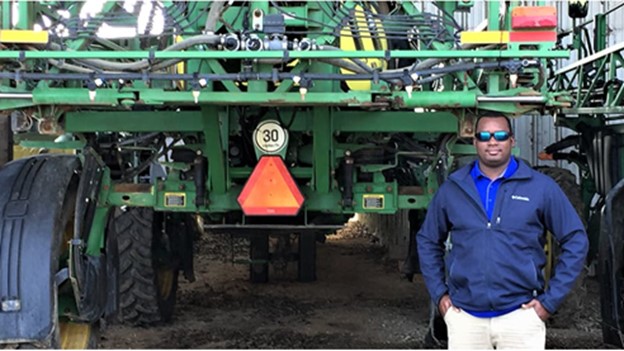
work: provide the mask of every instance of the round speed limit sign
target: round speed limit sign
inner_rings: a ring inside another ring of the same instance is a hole
[[[263,153],[270,154],[276,154],[283,150],[287,143],[288,139],[287,131],[275,120],[267,120],[260,123],[256,128],[254,132],[254,142],[257,148],[261,150]]]

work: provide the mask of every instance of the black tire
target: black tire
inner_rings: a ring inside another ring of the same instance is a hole
[[[578,278],[574,287],[558,310],[549,320],[549,326],[554,327],[570,327],[580,322],[587,293],[584,282],[586,274],[584,269]],[[582,198],[580,186],[576,182],[576,178],[572,172],[566,169],[554,167],[538,167],[536,170],[553,178],[560,187],[576,210],[584,225],[586,226],[586,222],[584,216],[585,205]],[[560,250],[556,240],[552,240],[552,252],[550,264],[553,268],[557,261]]]
[[[0,114],[0,167],[9,162],[13,159],[13,134],[11,128],[11,119],[9,115]]]
[[[120,271],[119,275],[120,305],[120,315],[122,322],[139,326],[149,326],[170,321],[173,315],[175,305],[179,271],[176,263],[172,256],[167,236],[162,230],[163,216],[150,208],[130,208],[126,211],[116,209],[112,227],[118,240]]]
[[[97,323],[93,323],[73,321],[59,316],[59,311],[54,314],[56,318],[55,327],[50,339],[40,343],[32,344],[28,343],[18,345],[18,349],[96,349],[97,345],[99,330]],[[66,242],[73,237],[73,224],[74,218],[73,214],[76,206],[76,197],[77,181],[73,181],[68,187],[60,214],[59,227],[55,229],[55,232],[62,231],[54,255],[60,258],[57,261],[60,269],[63,266],[61,257],[68,256]],[[58,303],[60,295],[64,295],[67,299],[72,299],[73,292],[66,281],[61,287],[54,286],[56,293]]]
[[[298,280],[301,282],[311,282],[316,281],[316,232],[305,232],[299,234],[298,263]]]
[[[603,209],[602,217],[600,223],[600,231],[598,261],[598,273],[600,285],[601,319],[603,342],[621,350],[624,346],[624,321],[622,317],[624,313],[624,250],[624,219],[621,214],[624,213],[624,180],[620,180],[616,186],[609,191]]]
[[[551,177],[559,185],[570,201],[576,210],[584,225],[587,225],[584,216],[585,205],[583,201],[580,186],[577,184],[575,175],[570,170],[556,167],[537,167],[536,170]]]

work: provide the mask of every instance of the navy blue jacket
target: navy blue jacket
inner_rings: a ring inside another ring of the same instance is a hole
[[[425,220],[417,235],[417,244],[422,274],[431,297],[438,304],[442,296],[448,293],[454,306],[475,311],[503,310],[529,302],[535,296],[550,313],[555,312],[573,286],[584,265],[588,247],[587,235],[577,213],[563,192],[553,179],[532,169],[520,160],[519,167],[513,175],[502,182],[498,191],[492,219],[489,221],[470,173],[474,163],[464,167],[455,172],[442,184],[430,203]],[[545,238],[545,229],[549,229],[561,246],[561,252],[552,277],[546,290],[542,270],[547,262],[544,250]],[[450,235],[450,250],[445,259],[445,242]],[[448,271],[448,281],[445,277],[445,267]]]

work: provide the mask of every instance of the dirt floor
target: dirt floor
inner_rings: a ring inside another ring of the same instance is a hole
[[[292,263],[284,270],[271,271],[270,284],[251,284],[248,280],[248,266],[227,262],[233,257],[226,248],[234,242],[234,256],[245,252],[240,243],[226,240],[221,236],[205,236],[199,241],[195,263],[197,280],[191,284],[181,280],[175,317],[172,324],[147,328],[136,328],[120,325],[109,326],[102,332],[99,347],[121,349],[133,348],[150,349],[188,348],[209,349],[234,348],[325,349],[407,349],[432,348],[423,343],[428,324],[429,302],[421,276],[416,276],[412,283],[399,279],[398,263],[384,260],[384,250],[373,237],[356,225],[329,237],[325,244],[318,244],[317,263],[317,281],[313,283],[300,283],[296,281],[296,267]],[[587,293],[582,311],[574,324],[548,328],[547,347],[559,349],[595,349],[608,348],[601,341],[597,283],[589,277],[583,287]]]

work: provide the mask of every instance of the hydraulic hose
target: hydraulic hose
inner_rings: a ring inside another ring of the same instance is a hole
[[[216,25],[219,17],[225,5],[225,1],[212,1],[210,7],[205,24],[205,33],[214,33],[216,30]]]
[[[104,70],[111,71],[139,71],[150,67],[150,61],[145,59],[135,62],[128,63],[114,62],[98,59],[80,59],[75,61],[85,64]],[[202,35],[191,37],[180,42],[170,45],[162,51],[172,51],[183,50],[196,45],[206,44],[209,45],[216,45],[220,42],[221,36],[213,34],[206,34]],[[162,69],[182,61],[178,59],[173,59],[161,62],[153,66],[154,69]],[[57,43],[52,43],[51,47],[57,50],[63,49]]]
[[[372,68],[367,65],[362,61],[359,59],[352,59],[351,61],[355,63],[360,69],[353,72],[360,73],[372,73]],[[342,50],[336,47],[328,45],[323,45],[319,48],[322,50],[333,51],[342,51]],[[340,62],[341,61],[345,61],[346,60],[342,60],[338,59],[339,60],[331,60],[331,62],[340,63]],[[334,62],[336,61],[340,61],[339,62]],[[328,63],[330,62],[328,59]]]

